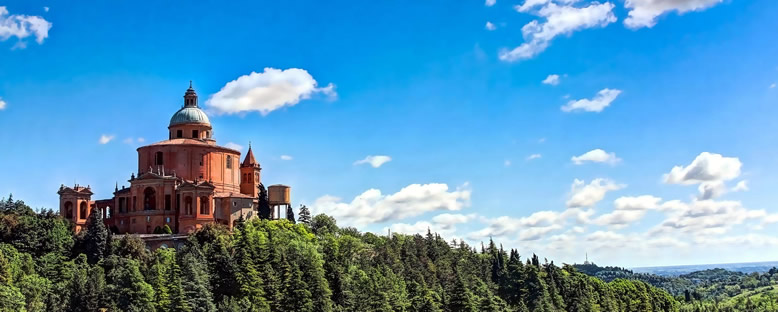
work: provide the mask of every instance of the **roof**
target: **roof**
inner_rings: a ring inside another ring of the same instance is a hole
[[[219,198],[255,198],[250,195],[240,193],[228,192],[221,192],[217,193],[214,193],[214,197]]]
[[[244,167],[250,167],[255,166],[257,165],[252,149],[250,144],[245,158],[241,166]]]
[[[195,106],[186,106],[177,111],[171,118],[169,126],[184,124],[201,124],[210,126],[210,122],[208,117],[199,107]]]
[[[59,188],[58,194],[69,193],[77,193],[87,195],[92,195],[91,189],[89,186],[85,187],[78,185],[73,186],[75,187],[70,187],[62,185],[61,184],[60,190]]]

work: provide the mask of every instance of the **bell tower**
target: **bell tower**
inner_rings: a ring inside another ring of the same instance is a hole
[[[240,167],[241,177],[240,190],[242,194],[250,195],[252,197],[258,197],[258,188],[261,181],[261,177],[260,173],[261,169],[260,165],[256,161],[250,143],[249,144],[249,148],[246,156]]]

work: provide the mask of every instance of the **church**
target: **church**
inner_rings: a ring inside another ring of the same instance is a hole
[[[168,226],[173,233],[190,233],[208,223],[221,223],[231,229],[241,216],[245,219],[256,217],[262,167],[255,159],[250,145],[242,162],[240,151],[217,145],[213,137],[213,130],[208,117],[198,104],[198,97],[191,84],[185,93],[183,106],[171,117],[168,129],[168,139],[138,148],[138,170],[129,177],[129,187],[116,185],[111,199],[93,200],[90,186],[60,186],[58,193],[60,197],[60,215],[74,223],[77,232],[85,227],[90,213],[101,213],[106,224],[113,232],[120,234],[149,234],[156,233]],[[272,218],[279,218],[284,207],[290,207],[290,190],[288,186],[278,184],[268,187],[268,198],[272,208]]]

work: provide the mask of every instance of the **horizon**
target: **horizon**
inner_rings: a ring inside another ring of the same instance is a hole
[[[448,240],[463,239],[473,247],[490,239],[527,257],[533,253],[558,263],[577,263],[587,251],[596,264],[633,268],[763,262],[778,260],[778,209],[771,186],[778,185],[778,150],[769,143],[778,142],[778,87],[778,45],[769,29],[778,29],[778,1],[708,0],[659,9],[635,0],[630,8],[624,1],[470,1],[454,4],[438,0],[422,3],[398,2],[355,5],[304,1],[212,4],[181,2],[104,3],[95,1],[67,4],[32,1],[0,2],[0,145],[6,148],[0,167],[0,199],[10,194],[35,208],[59,209],[58,186],[90,185],[96,199],[110,198],[117,182],[120,189],[138,169],[138,148],[168,139],[169,118],[180,108],[190,80],[212,125],[217,145],[240,151],[242,161],[250,145],[262,169],[262,183],[291,185],[293,208],[302,205],[334,217],[339,224],[378,234],[436,232]]]

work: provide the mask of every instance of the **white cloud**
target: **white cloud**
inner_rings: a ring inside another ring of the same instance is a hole
[[[691,164],[685,167],[680,166],[676,166],[671,169],[670,173],[664,175],[664,182],[670,184],[686,184],[686,185],[718,181],[726,181],[737,178],[740,174],[742,164],[737,157],[725,157],[719,154],[703,152],[693,160]]]
[[[544,143],[546,140],[546,138],[540,138],[539,140],[538,138],[538,143]]]
[[[243,146],[233,142],[229,142],[225,144],[224,147],[231,149],[237,150],[238,151],[242,151],[243,147]]]
[[[507,216],[501,216],[496,218],[488,219],[484,218],[482,221],[486,223],[486,227],[478,231],[472,232],[467,235],[471,240],[480,240],[489,237],[500,237],[508,239],[515,238],[521,241],[535,241],[540,239],[550,233],[557,230],[563,229],[569,219],[573,219],[577,222],[584,220],[588,221],[588,218],[594,211],[583,211],[579,209],[568,209],[562,212],[550,211],[537,211],[526,217],[518,218]]]
[[[302,100],[308,99],[313,95],[319,93],[335,96],[334,85],[330,84],[325,87],[319,88],[316,80],[304,69],[293,68],[284,70],[266,67],[262,73],[253,72],[242,76],[228,83],[218,92],[212,95],[208,100],[206,105],[218,113],[230,114],[244,112],[258,111],[261,115],[266,115],[275,110],[288,106],[294,106]]]
[[[542,158],[542,155],[540,154],[533,154],[529,155],[526,159],[527,160],[531,160],[538,159]]]
[[[49,12],[50,10],[50,8],[46,6],[44,7],[43,8],[45,12]]]
[[[100,136],[99,141],[100,144],[106,144],[113,140],[116,137],[113,135],[108,135],[104,134]]]
[[[527,0],[524,5],[514,7],[518,12],[527,12],[537,5],[543,5],[543,7],[532,13],[545,19],[545,23],[534,20],[522,27],[522,32],[525,42],[511,50],[504,49],[499,54],[500,60],[511,62],[529,59],[544,51],[555,37],[562,35],[569,35],[578,30],[596,27],[604,27],[617,20],[613,12],[614,5],[608,2],[604,3],[593,2],[584,7],[574,7],[570,5],[564,5],[560,6],[553,2],[547,1]]]
[[[777,88],[776,87],[777,84],[776,83],[772,83],[769,87],[771,89]]]
[[[621,189],[626,186],[622,184],[617,184],[609,180],[599,178],[591,181],[588,185],[582,180],[575,179],[571,187],[571,193],[570,198],[566,203],[567,208],[587,207],[591,207],[603,199],[607,192]]]
[[[694,200],[690,203],[674,202],[674,209],[669,211],[669,216],[649,233],[654,234],[658,233],[667,234],[678,234],[678,232],[697,236],[706,235],[725,234],[732,227],[750,219],[758,219],[767,217],[767,213],[763,210],[749,210],[743,207],[739,201]]]
[[[339,198],[327,195],[318,198],[312,206],[313,212],[318,213],[326,213],[347,224],[360,225],[396,220],[400,220],[433,211],[458,211],[469,205],[471,192],[467,184],[460,187],[450,192],[448,185],[439,183],[429,184],[410,184],[394,194],[383,195],[380,190],[370,189],[357,196],[350,202],[342,202]]]
[[[145,142],[145,139],[141,137],[135,138],[130,137],[123,140],[123,143],[128,144],[132,144],[138,142],[136,143],[141,143]]]
[[[700,11],[713,6],[724,0],[627,0],[625,3],[625,8],[629,9],[628,16],[623,23],[628,27],[634,29],[645,27],[652,28],[656,23],[656,18],[666,12],[675,11],[681,14],[691,11]]]
[[[581,165],[587,162],[605,163],[613,165],[618,163],[622,160],[620,158],[616,157],[615,153],[608,153],[601,149],[594,149],[583,154],[579,156],[573,156],[571,159],[573,163],[577,165]]]
[[[490,7],[496,4],[496,0],[485,0],[485,6]]]
[[[747,180],[740,180],[732,190],[733,192],[744,191],[749,191],[748,182]]]
[[[280,158],[282,160],[288,161],[293,159],[293,157],[289,155],[281,155]]]
[[[504,166],[507,167],[511,166],[511,164],[512,164],[510,160],[505,160],[504,162]]]
[[[589,99],[571,100],[565,105],[561,107],[561,110],[565,112],[579,111],[594,112],[600,112],[614,101],[622,91],[617,89],[610,89],[606,88],[599,91],[593,99]]]
[[[1,97],[0,99],[0,110],[4,110],[6,108],[7,104],[4,100],[3,101]]]
[[[544,84],[555,86],[559,84],[560,80],[560,76],[556,74],[550,74],[552,75],[548,75],[542,82]]]
[[[392,160],[393,159],[389,156],[381,155],[370,155],[365,158],[361,160],[354,162],[354,165],[369,164],[374,168],[378,168],[384,164]]]
[[[599,216],[594,221],[596,224],[609,226],[615,228],[620,228],[643,218],[647,210],[658,209],[661,198],[649,195],[642,195],[644,196],[630,197],[620,197],[614,201],[614,211],[610,213]]]
[[[698,199],[703,200],[711,199],[716,198],[722,195],[727,192],[725,184],[721,181],[712,181],[708,182],[701,183],[698,187]]]
[[[24,48],[26,45],[24,39],[31,36],[34,36],[37,43],[41,45],[48,36],[48,32],[52,25],[52,24],[39,16],[16,15],[18,14],[9,15],[9,12],[5,6],[0,6],[0,41],[5,41],[12,37],[16,37],[19,41],[17,43],[17,47]]]
[[[496,26],[492,23],[488,21],[487,21],[485,25],[485,29],[489,31],[491,31],[496,30]]]

